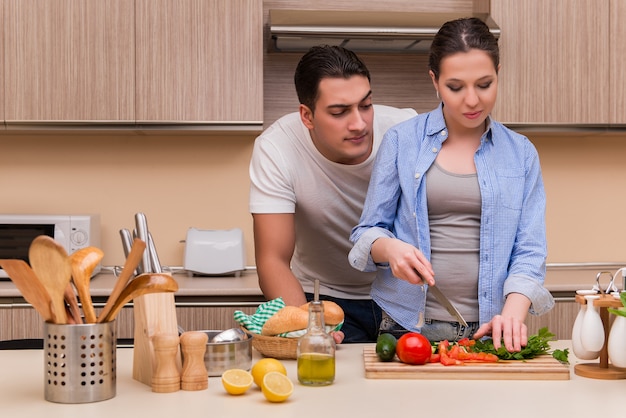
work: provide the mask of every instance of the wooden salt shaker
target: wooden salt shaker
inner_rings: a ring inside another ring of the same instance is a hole
[[[176,361],[180,340],[178,335],[168,334],[157,334],[152,339],[154,350],[156,367],[151,380],[152,392],[165,393],[174,392],[180,390],[180,373]]]
[[[183,368],[181,376],[181,388],[184,390],[194,391],[203,390],[208,388],[208,372],[204,361],[204,357],[206,350],[208,338],[207,333],[196,331],[187,331],[182,334],[180,338],[181,349],[183,353]]]

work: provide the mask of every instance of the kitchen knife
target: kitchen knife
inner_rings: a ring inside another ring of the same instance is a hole
[[[131,250],[134,238],[129,229],[125,228],[119,230],[120,234],[125,258],[128,258],[129,254]],[[136,276],[142,273],[139,266],[134,270],[133,276]]]
[[[461,314],[456,308],[442,292],[434,285],[428,285],[428,291],[432,292],[432,293],[440,304],[453,316],[458,320],[458,322],[465,326],[469,325],[467,323]]]
[[[125,257],[128,257],[132,244],[132,236],[129,230],[125,228],[119,230],[122,242],[123,250]]]
[[[151,262],[153,273],[162,273],[162,268],[158,256],[153,238],[150,232],[148,230],[148,249],[149,255]]]
[[[148,228],[146,219],[145,214],[141,213],[136,213],[135,216],[136,230],[137,238],[138,238],[148,244]],[[149,254],[149,247],[146,247],[143,254],[142,260],[140,264],[142,273],[152,273],[151,262]]]

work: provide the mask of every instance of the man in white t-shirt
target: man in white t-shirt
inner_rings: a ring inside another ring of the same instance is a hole
[[[256,139],[250,166],[251,187],[250,194],[250,211],[253,215],[256,263],[260,287],[268,300],[280,297],[289,305],[301,305],[312,299],[315,279],[319,279],[320,298],[334,301],[344,309],[345,319],[341,332],[333,333],[336,342],[371,342],[376,340],[381,316],[380,310],[370,297],[370,287],[375,275],[353,269],[346,258],[352,246],[349,240],[351,230],[359,221],[376,152],[387,128],[416,115],[415,110],[373,105],[369,70],[354,53],[341,47],[321,46],[312,48],[299,60],[294,79],[300,104],[299,111],[281,117]]]

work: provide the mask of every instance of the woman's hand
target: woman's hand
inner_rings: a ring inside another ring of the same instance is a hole
[[[387,262],[391,269],[393,276],[413,284],[434,284],[434,274],[431,264],[421,251],[412,245],[395,238],[379,238],[372,244],[371,251],[373,260],[377,263]]]
[[[504,341],[505,348],[510,352],[519,352],[523,347],[527,345],[528,338],[527,327],[524,321],[530,305],[530,300],[524,295],[517,293],[511,293],[507,297],[502,313],[493,317],[490,322],[482,325],[476,332],[472,338],[479,339],[487,335],[491,335],[495,349],[498,349]]]
[[[511,316],[495,315],[491,321],[481,326],[476,332],[472,338],[479,339],[487,335],[491,335],[495,349],[498,349],[504,341],[505,348],[510,352],[519,352],[523,347],[527,345],[527,327],[524,322]]]

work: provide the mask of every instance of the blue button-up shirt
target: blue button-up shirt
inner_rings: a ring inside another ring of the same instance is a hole
[[[499,123],[489,119],[489,127],[482,137],[474,158],[482,201],[480,233],[478,294],[480,324],[489,322],[493,316],[501,313],[506,297],[509,293],[521,293],[531,300],[530,312],[539,315],[551,309],[554,304],[552,296],[543,286],[547,252],[545,222],[546,201],[538,155],[534,146],[527,138],[510,130]],[[429,259],[431,249],[427,206],[425,174],[434,162],[448,134],[441,105],[436,110],[415,117],[392,128],[386,133],[377,156],[360,222],[352,231],[350,239],[355,244],[349,255],[349,261],[354,268],[365,271],[378,271],[371,292],[373,299],[399,324],[408,330],[419,331],[424,313],[427,286],[414,285],[394,277],[387,263],[376,265],[370,255],[372,242],[381,237],[394,237],[418,247]]]

